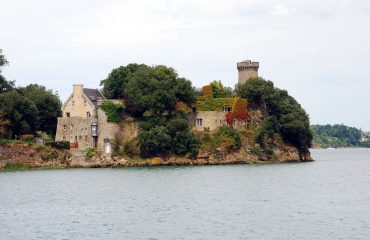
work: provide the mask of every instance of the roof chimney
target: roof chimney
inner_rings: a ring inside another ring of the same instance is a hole
[[[83,89],[83,84],[74,84],[73,87],[73,98],[80,98],[82,97]]]

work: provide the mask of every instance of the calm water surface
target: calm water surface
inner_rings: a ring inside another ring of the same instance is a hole
[[[108,169],[45,170],[16,172],[0,172],[0,240],[49,239],[169,239],[339,239],[370,239],[370,149],[338,149],[336,150],[313,150],[312,154],[316,161],[312,163],[294,164],[175,167]]]

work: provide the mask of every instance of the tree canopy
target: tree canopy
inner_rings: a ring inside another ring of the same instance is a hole
[[[305,111],[295,99],[288,95],[287,91],[275,88],[271,81],[267,81],[261,78],[254,78],[249,80],[245,83],[237,86],[237,92],[240,97],[248,99],[249,104],[255,103],[260,106],[271,116],[275,117],[273,120],[275,126],[273,127],[269,124],[267,124],[268,128],[273,130],[280,134],[285,141],[297,147],[302,152],[307,152],[309,147],[311,147],[312,135],[311,130],[310,132],[309,118]]]
[[[38,109],[34,103],[26,97],[22,95],[15,91],[9,91],[11,92],[1,93],[0,96],[0,107],[5,113],[5,117],[10,121],[10,125],[7,127],[9,137],[13,137],[14,135],[33,134],[38,129],[39,125]]]
[[[1,74],[2,70],[2,66],[3,67],[8,64],[8,62],[5,57],[2,53],[2,49],[0,49],[0,93],[1,93],[13,90],[14,88],[14,81],[7,81],[5,77]]]
[[[125,66],[121,66],[112,70],[106,79],[102,80],[100,83],[101,86],[103,86],[102,92],[105,97],[109,99],[122,99],[124,95],[123,96],[128,80],[128,76],[139,68],[141,67],[145,67],[147,65],[141,64],[132,63]]]
[[[53,136],[55,133],[57,123],[57,119],[61,114],[61,108],[62,104],[57,94],[52,92],[51,90],[47,90],[44,86],[42,86],[35,84],[31,84],[27,86],[19,88],[18,91],[24,96],[32,101],[35,105],[38,110],[39,126],[38,130],[44,131]]]
[[[125,91],[126,98],[131,102],[126,102],[127,110],[130,111],[130,104],[135,106],[137,110],[143,113],[147,111],[152,115],[157,116],[161,116],[165,113],[169,118],[175,110],[175,104],[180,101],[186,104],[192,104],[195,100],[195,91],[190,81],[179,77],[174,69],[161,65],[152,67],[146,66],[141,67],[129,75],[128,82]]]

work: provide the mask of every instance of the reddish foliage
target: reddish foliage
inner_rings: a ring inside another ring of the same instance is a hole
[[[206,97],[213,97],[213,90],[211,85],[205,85],[207,86],[203,86],[202,91],[202,95]]]
[[[234,120],[241,121],[246,121],[248,118],[247,106],[247,102],[246,99],[238,98],[233,103],[232,111],[227,114],[226,116],[226,120],[229,125],[233,124]]]

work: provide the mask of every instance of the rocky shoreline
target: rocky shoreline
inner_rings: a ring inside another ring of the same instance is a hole
[[[286,146],[282,149],[277,149],[273,155],[258,155],[253,154],[249,151],[243,149],[237,152],[226,153],[222,152],[213,153],[209,152],[200,152],[195,159],[184,157],[157,157],[146,159],[132,159],[121,157],[111,157],[104,155],[95,156],[90,158],[84,157],[81,152],[66,151],[60,152],[58,156],[50,159],[43,159],[43,152],[38,152],[37,148],[19,144],[15,146],[0,146],[0,169],[7,169],[7,166],[13,164],[19,164],[28,168],[34,169],[47,168],[45,169],[60,168],[99,168],[122,167],[166,166],[208,165],[253,164],[283,163],[296,162],[306,162],[313,161],[309,154],[305,156],[300,156],[295,148]]]

